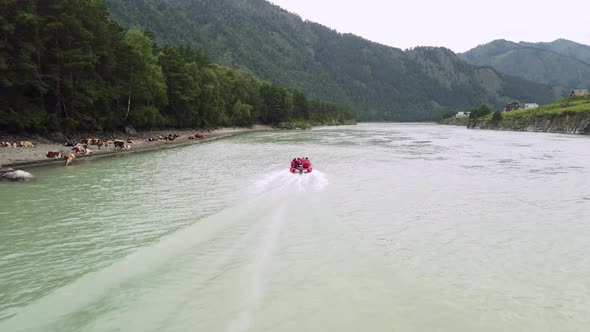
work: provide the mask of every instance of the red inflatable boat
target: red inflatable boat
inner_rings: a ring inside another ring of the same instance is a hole
[[[310,173],[312,170],[312,165],[308,158],[306,157],[304,158],[295,158],[291,161],[290,170],[291,173],[297,173],[301,174],[306,173]]]
[[[291,173],[297,173],[301,174],[308,173],[312,172],[312,166],[310,165],[309,167],[305,168],[302,166],[295,167],[291,167],[290,170]]]

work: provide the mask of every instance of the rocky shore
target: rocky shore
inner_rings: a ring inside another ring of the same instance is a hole
[[[584,112],[569,114],[565,113],[557,116],[545,116],[517,119],[509,121],[501,121],[497,123],[490,121],[469,121],[466,128],[473,129],[481,129],[504,130],[518,131],[539,132],[574,134],[590,135],[590,113]]]
[[[449,118],[443,119],[438,123],[446,125],[462,126],[466,126],[469,119],[467,117],[463,118],[458,118],[453,117]]]
[[[454,125],[465,126],[470,129],[504,130],[509,131],[543,132],[573,134],[590,135],[590,112],[578,112],[576,113],[563,113],[559,115],[548,115],[514,119],[515,120],[504,120],[497,122],[493,122],[488,119],[481,119],[475,120],[450,118],[442,120],[440,123],[446,125]]]

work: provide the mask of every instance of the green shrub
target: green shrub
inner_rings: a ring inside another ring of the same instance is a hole
[[[491,120],[492,123],[496,123],[496,124],[502,121],[502,113],[499,111],[497,111],[493,113]]]

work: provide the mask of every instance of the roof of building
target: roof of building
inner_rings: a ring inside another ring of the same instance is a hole
[[[588,89],[573,89],[571,93],[571,96],[581,96],[589,94]]]

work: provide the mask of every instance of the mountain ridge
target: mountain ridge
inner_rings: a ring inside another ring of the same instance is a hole
[[[323,100],[352,104],[359,111],[359,120],[411,121],[432,120],[446,110],[477,106],[483,102],[497,107],[511,100],[527,100],[541,103],[552,101],[556,96],[548,85],[531,82],[497,72],[489,67],[475,66],[466,63],[451,51],[433,51],[441,48],[419,47],[405,50],[376,43],[350,33],[341,33],[317,23],[308,21],[264,0],[191,0],[163,1],[147,0],[104,0],[114,17],[125,27],[139,25],[153,32],[159,42],[166,44],[186,43],[203,50],[216,62],[253,73],[262,79],[303,91]]]
[[[475,65],[483,65],[490,66],[505,74],[510,74],[540,83],[550,85],[559,90],[564,91],[575,88],[581,88],[590,86],[590,46],[563,39],[558,39],[551,42],[530,43],[522,41],[518,43],[502,39],[498,39],[485,44],[480,45],[464,53],[458,54],[462,59]]]

